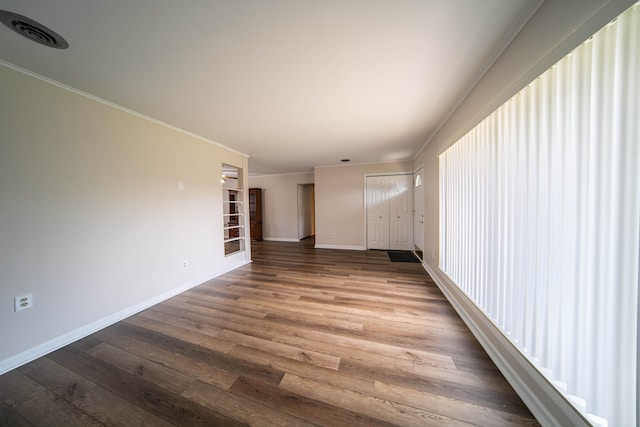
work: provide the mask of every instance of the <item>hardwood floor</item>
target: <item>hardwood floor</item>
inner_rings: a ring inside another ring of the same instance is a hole
[[[258,242],[253,245],[254,263],[215,279],[13,371],[0,376],[0,426],[173,425],[245,425],[408,426],[441,425],[517,426],[538,424],[418,263],[390,263],[385,252],[315,249],[307,239],[300,243]]]

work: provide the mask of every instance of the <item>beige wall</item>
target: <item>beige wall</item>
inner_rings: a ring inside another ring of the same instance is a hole
[[[267,240],[298,241],[298,207],[297,200],[298,196],[297,189],[299,184],[314,184],[314,173],[304,173],[300,174],[290,174],[249,177],[250,188],[263,188],[263,238]]]
[[[222,162],[247,169],[246,156],[105,104],[90,98],[0,65],[0,321],[0,372],[104,324],[154,301],[196,284],[246,262],[246,254],[226,258],[223,254],[220,175]],[[13,297],[33,292],[34,308],[14,314]],[[178,182],[183,182],[184,190],[178,191]],[[186,259],[189,268],[182,268]]]
[[[365,205],[364,201],[365,175],[370,174],[406,172],[413,172],[412,162],[392,162],[384,163],[342,166],[315,168],[316,247],[355,249],[366,249],[365,232]]]

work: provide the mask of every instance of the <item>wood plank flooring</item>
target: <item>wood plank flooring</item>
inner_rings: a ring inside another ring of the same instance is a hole
[[[538,424],[419,264],[390,262],[385,252],[314,249],[311,239],[299,243],[261,242],[253,244],[253,263],[215,279],[13,371],[0,376],[0,426],[174,425],[337,426],[414,426],[437,425],[517,426]]]

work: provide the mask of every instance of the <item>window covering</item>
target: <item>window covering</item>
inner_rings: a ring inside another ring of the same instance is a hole
[[[638,425],[638,302],[640,237],[640,7],[638,3],[553,66],[440,155],[440,268],[583,414],[594,425],[626,426]]]

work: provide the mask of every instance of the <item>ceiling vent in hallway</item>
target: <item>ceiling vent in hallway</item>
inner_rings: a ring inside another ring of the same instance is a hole
[[[66,49],[68,45],[67,41],[62,37],[53,31],[41,24],[27,17],[8,11],[0,10],[0,21],[17,33],[33,41],[46,46],[58,49]]]

